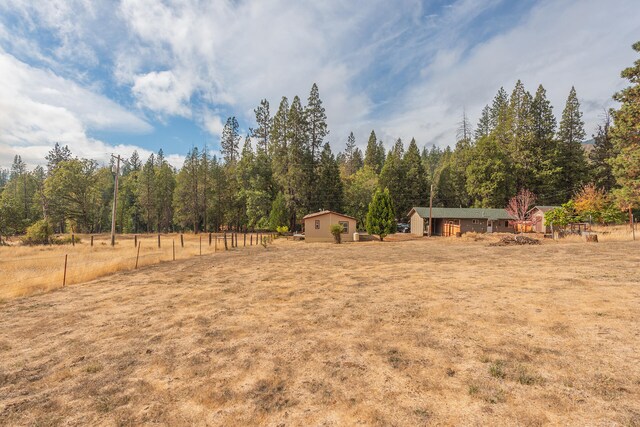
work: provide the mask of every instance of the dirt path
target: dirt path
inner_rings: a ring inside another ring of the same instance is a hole
[[[0,307],[0,425],[248,425],[357,425],[490,424],[515,425],[568,424],[640,424],[640,327],[637,318],[640,301],[640,245],[632,243],[582,244],[547,244],[536,247],[488,247],[486,242],[438,240],[336,245],[278,241],[267,250],[259,248],[170,263],[121,274],[42,295],[4,302]]]

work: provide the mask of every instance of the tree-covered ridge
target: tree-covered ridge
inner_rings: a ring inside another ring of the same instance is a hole
[[[558,122],[542,84],[531,94],[519,80],[510,94],[502,87],[482,110],[474,131],[464,112],[456,138],[447,148],[420,146],[413,138],[407,145],[399,138],[387,147],[372,130],[362,151],[353,133],[345,136],[345,150],[336,154],[327,140],[330,133],[318,86],[313,84],[305,105],[300,97],[282,98],[274,114],[268,101],[263,99],[255,110],[255,124],[243,139],[237,117],[228,117],[220,140],[221,158],[212,155],[207,147],[191,147],[180,170],[168,165],[161,150],[144,161],[135,151],[120,169],[116,218],[118,232],[148,232],[182,230],[211,231],[227,228],[267,229],[285,225],[291,230],[299,229],[303,215],[327,208],[356,217],[360,228],[364,228],[369,207],[375,193],[388,195],[395,220],[403,220],[411,207],[428,204],[433,186],[434,207],[502,207],[523,187],[536,194],[539,205],[563,205],[587,183],[594,182],[597,189],[614,192],[627,208],[638,204],[638,91],[640,62],[622,74],[634,84],[615,96],[623,105],[613,116],[613,126],[607,117],[594,135],[594,149],[588,156],[581,145],[586,135],[576,89],[571,88]],[[91,159],[77,159],[66,146],[56,144],[46,157],[47,167],[28,170],[20,156],[16,156],[10,171],[0,170],[0,234],[23,233],[29,225],[42,218],[49,220],[57,231],[104,232],[110,227],[115,167],[101,166]]]

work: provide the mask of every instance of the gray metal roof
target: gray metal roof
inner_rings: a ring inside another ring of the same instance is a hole
[[[512,218],[505,209],[485,208],[438,208],[434,207],[432,210],[432,217],[440,219],[485,219],[498,220],[503,219],[507,220]],[[429,218],[429,207],[415,207],[409,212],[409,216],[415,211],[423,218]]]

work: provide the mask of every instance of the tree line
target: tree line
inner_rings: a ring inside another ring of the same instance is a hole
[[[576,90],[571,88],[558,123],[542,84],[532,95],[519,80],[509,95],[502,87],[482,111],[474,130],[464,112],[453,148],[423,147],[421,151],[414,138],[406,146],[400,137],[387,148],[372,129],[363,153],[352,132],[348,135],[344,151],[334,154],[327,139],[329,134],[327,119],[317,85],[313,85],[305,103],[296,95],[291,102],[283,96],[274,115],[265,99],[255,109],[255,124],[243,138],[236,117],[228,117],[220,141],[220,157],[212,156],[208,147],[192,147],[179,170],[168,164],[161,150],[143,161],[135,151],[123,164],[120,172],[116,219],[118,232],[215,231],[223,228],[273,229],[284,226],[299,230],[302,216],[323,209],[339,211],[357,217],[359,227],[364,227],[369,205],[376,191],[388,189],[396,219],[403,220],[412,206],[428,206],[432,187],[434,207],[503,207],[522,187],[534,192],[540,205],[558,205],[567,202],[590,182],[625,210],[637,205],[640,198],[638,139],[639,62],[622,74],[634,84],[614,96],[622,105],[620,109],[606,114],[593,136],[592,150],[584,150],[586,134]],[[38,166],[29,171],[18,154],[9,170],[0,171],[0,235],[23,233],[28,226],[43,218],[50,222],[57,232],[70,231],[95,233],[109,231],[114,188],[114,165],[100,166],[95,160],[75,158],[68,148],[56,143],[46,157],[46,167]],[[633,48],[640,52],[640,42]]]

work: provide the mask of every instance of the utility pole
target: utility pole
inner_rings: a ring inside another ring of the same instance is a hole
[[[114,156],[113,154],[110,156],[117,159],[116,166],[115,181],[113,202],[112,213],[111,237],[111,246],[115,246],[115,234],[116,218],[117,200],[118,186],[120,163],[121,159],[120,155]]]
[[[429,222],[428,237],[431,237],[432,223],[432,215],[433,195],[433,184],[431,184],[430,191],[430,195],[429,214]]]

